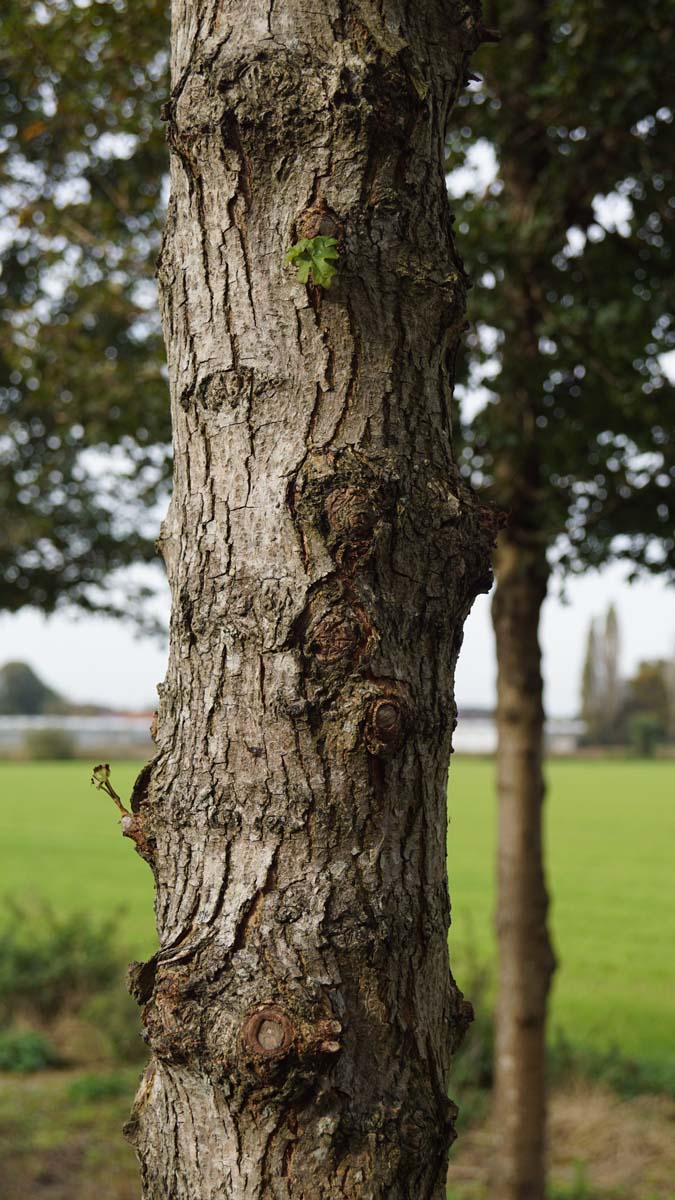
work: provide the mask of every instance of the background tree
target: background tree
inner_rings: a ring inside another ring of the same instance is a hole
[[[0,670],[0,714],[18,714],[35,715],[47,712],[58,712],[65,707],[63,698],[43,683],[28,664],[17,661],[4,663]]]
[[[466,430],[464,471],[511,515],[498,550],[493,616],[498,654],[498,783],[500,818],[497,920],[500,954],[496,1058],[497,1123],[502,1141],[496,1160],[495,1194],[502,1200],[540,1200],[544,1196],[545,1030],[548,990],[554,962],[547,931],[547,897],[542,860],[543,712],[538,622],[553,572],[580,571],[620,557],[648,570],[671,569],[673,562],[673,395],[664,371],[663,354],[673,348],[673,118],[665,85],[673,55],[673,12],[656,0],[605,6],[586,0],[518,0],[484,5],[486,24],[501,27],[505,44],[499,54],[481,56],[486,83],[464,97],[462,120],[451,135],[449,166],[476,168],[472,148],[478,138],[495,154],[495,178],[481,195],[475,189],[454,201],[468,264],[477,286],[469,308],[475,327],[469,339],[468,383],[483,387],[486,403]]]
[[[668,712],[667,735],[669,740],[675,743],[675,650],[667,662],[665,674],[668,697]]]
[[[606,617],[604,635],[604,667],[606,702],[606,724],[611,737],[611,730],[616,724],[620,714],[622,700],[620,670],[620,637],[617,613],[614,605],[610,604]]]
[[[589,740],[593,742],[598,740],[600,735],[600,725],[602,710],[602,681],[599,669],[598,641],[601,635],[595,617],[590,623],[588,632],[586,650],[582,674],[581,689],[581,715],[586,725],[586,733]]]
[[[624,689],[620,673],[620,634],[618,618],[614,604],[610,604],[603,624],[594,618],[590,624],[581,685],[581,714],[586,723],[587,739],[594,744],[615,742],[622,739],[622,714],[624,703]]]
[[[627,740],[645,755],[653,753],[657,743],[665,739],[668,730],[669,718],[668,664],[666,660],[642,661],[633,677],[627,681],[622,723]]]
[[[171,654],[161,699],[156,760],[138,779],[125,829],[154,867],[160,951],[131,974],[152,1052],[128,1131],[140,1154],[145,1197],[188,1200],[356,1197],[440,1200],[445,1194],[447,1148],[454,1110],[447,1100],[447,1063],[470,1014],[448,972],[445,788],[454,718],[453,676],[463,623],[476,591],[487,586],[494,516],[460,483],[449,441],[452,367],[464,320],[465,279],[453,243],[442,164],[446,122],[472,52],[484,36],[477,5],[460,0],[246,3],[173,4],[171,97],[165,111],[171,151],[171,201],[158,271],[171,384],[175,456],[173,497],[161,539],[173,596]],[[338,274],[327,291],[284,261],[289,245],[333,236],[338,250]]]
[[[166,151],[155,115],[167,89],[167,6],[157,1],[80,4],[7,0],[0,16],[0,217],[4,234],[0,246],[0,503],[5,517],[0,535],[0,607],[11,612],[28,603],[48,611],[65,602],[129,616],[143,591],[127,582],[121,601],[112,590],[111,575],[118,568],[153,558],[157,519],[146,517],[165,487],[167,473],[168,401],[152,274],[158,248]]]

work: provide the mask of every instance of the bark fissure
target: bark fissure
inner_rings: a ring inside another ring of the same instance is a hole
[[[463,323],[465,278],[454,247],[441,167],[445,120],[478,37],[478,8],[473,2],[281,3],[173,0],[173,93],[165,112],[172,151],[172,197],[158,270],[171,381],[175,452],[174,496],[160,536],[173,596],[171,659],[160,697],[157,750],[137,820],[153,846],[160,948],[152,963],[131,972],[153,1056],[128,1128],[141,1159],[145,1200],[322,1200],[441,1200],[455,1108],[446,1096],[450,1055],[470,1016],[448,970],[445,789],[454,716],[453,677],[462,621],[488,575],[489,523],[452,462],[448,419],[452,382],[446,367]],[[329,292],[297,282],[283,255],[295,237],[333,229],[340,249],[339,272]]]

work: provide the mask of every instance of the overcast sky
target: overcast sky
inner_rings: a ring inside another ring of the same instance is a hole
[[[10,659],[24,659],[52,686],[72,700],[106,703],[125,709],[154,708],[156,701],[155,685],[165,676],[166,648],[150,638],[138,639],[128,627],[111,620],[62,615],[46,618],[27,610],[16,615],[0,617],[0,664]],[[675,649],[675,591],[656,578],[630,585],[625,581],[626,567],[614,566],[569,582],[567,605],[552,596],[546,603],[543,624],[544,665],[547,711],[553,715],[574,715],[578,708],[579,684],[588,626],[592,616],[603,614],[611,600],[617,605],[622,639],[622,665],[624,674],[631,672],[641,659],[670,657]],[[494,701],[495,662],[488,597],[480,596],[468,620],[457,675],[457,697],[460,705],[491,705]]]

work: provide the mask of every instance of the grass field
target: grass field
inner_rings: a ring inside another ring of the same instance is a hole
[[[552,1026],[562,1028],[571,1040],[605,1048],[617,1042],[627,1054],[675,1062],[675,764],[657,763],[563,761],[550,763],[547,832],[554,934],[560,965],[554,992]],[[125,909],[121,938],[131,957],[151,954],[154,944],[150,871],[120,834],[113,802],[90,786],[87,764],[0,764],[0,893],[20,898],[39,895],[61,909],[86,910],[103,915]],[[450,792],[449,865],[453,906],[452,955],[456,978],[466,985],[472,955],[487,961],[493,953],[492,920],[494,901],[495,808],[492,764],[461,757],[453,762]],[[121,796],[128,795],[139,764],[114,764],[113,781]]]
[[[571,1040],[604,1048],[617,1043],[625,1054],[671,1061],[675,1075],[675,764],[570,760],[549,763],[546,838],[553,932],[559,964],[553,995],[551,1029],[561,1028]],[[492,918],[494,906],[495,807],[492,764],[468,759],[453,762],[449,795],[449,868],[453,907],[451,943],[455,973],[461,982],[468,945],[486,958],[493,952]]]

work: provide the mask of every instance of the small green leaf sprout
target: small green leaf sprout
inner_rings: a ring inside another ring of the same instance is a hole
[[[99,764],[93,768],[91,784],[100,790],[103,790],[112,798],[122,815],[127,816],[131,815],[121,801],[121,799],[112,786],[110,782],[110,765],[106,763],[104,764]]]
[[[302,238],[286,252],[285,261],[296,265],[298,282],[305,284],[311,279],[312,283],[326,289],[330,287],[331,281],[338,269],[332,264],[338,260],[337,238],[319,235],[311,239]]]

